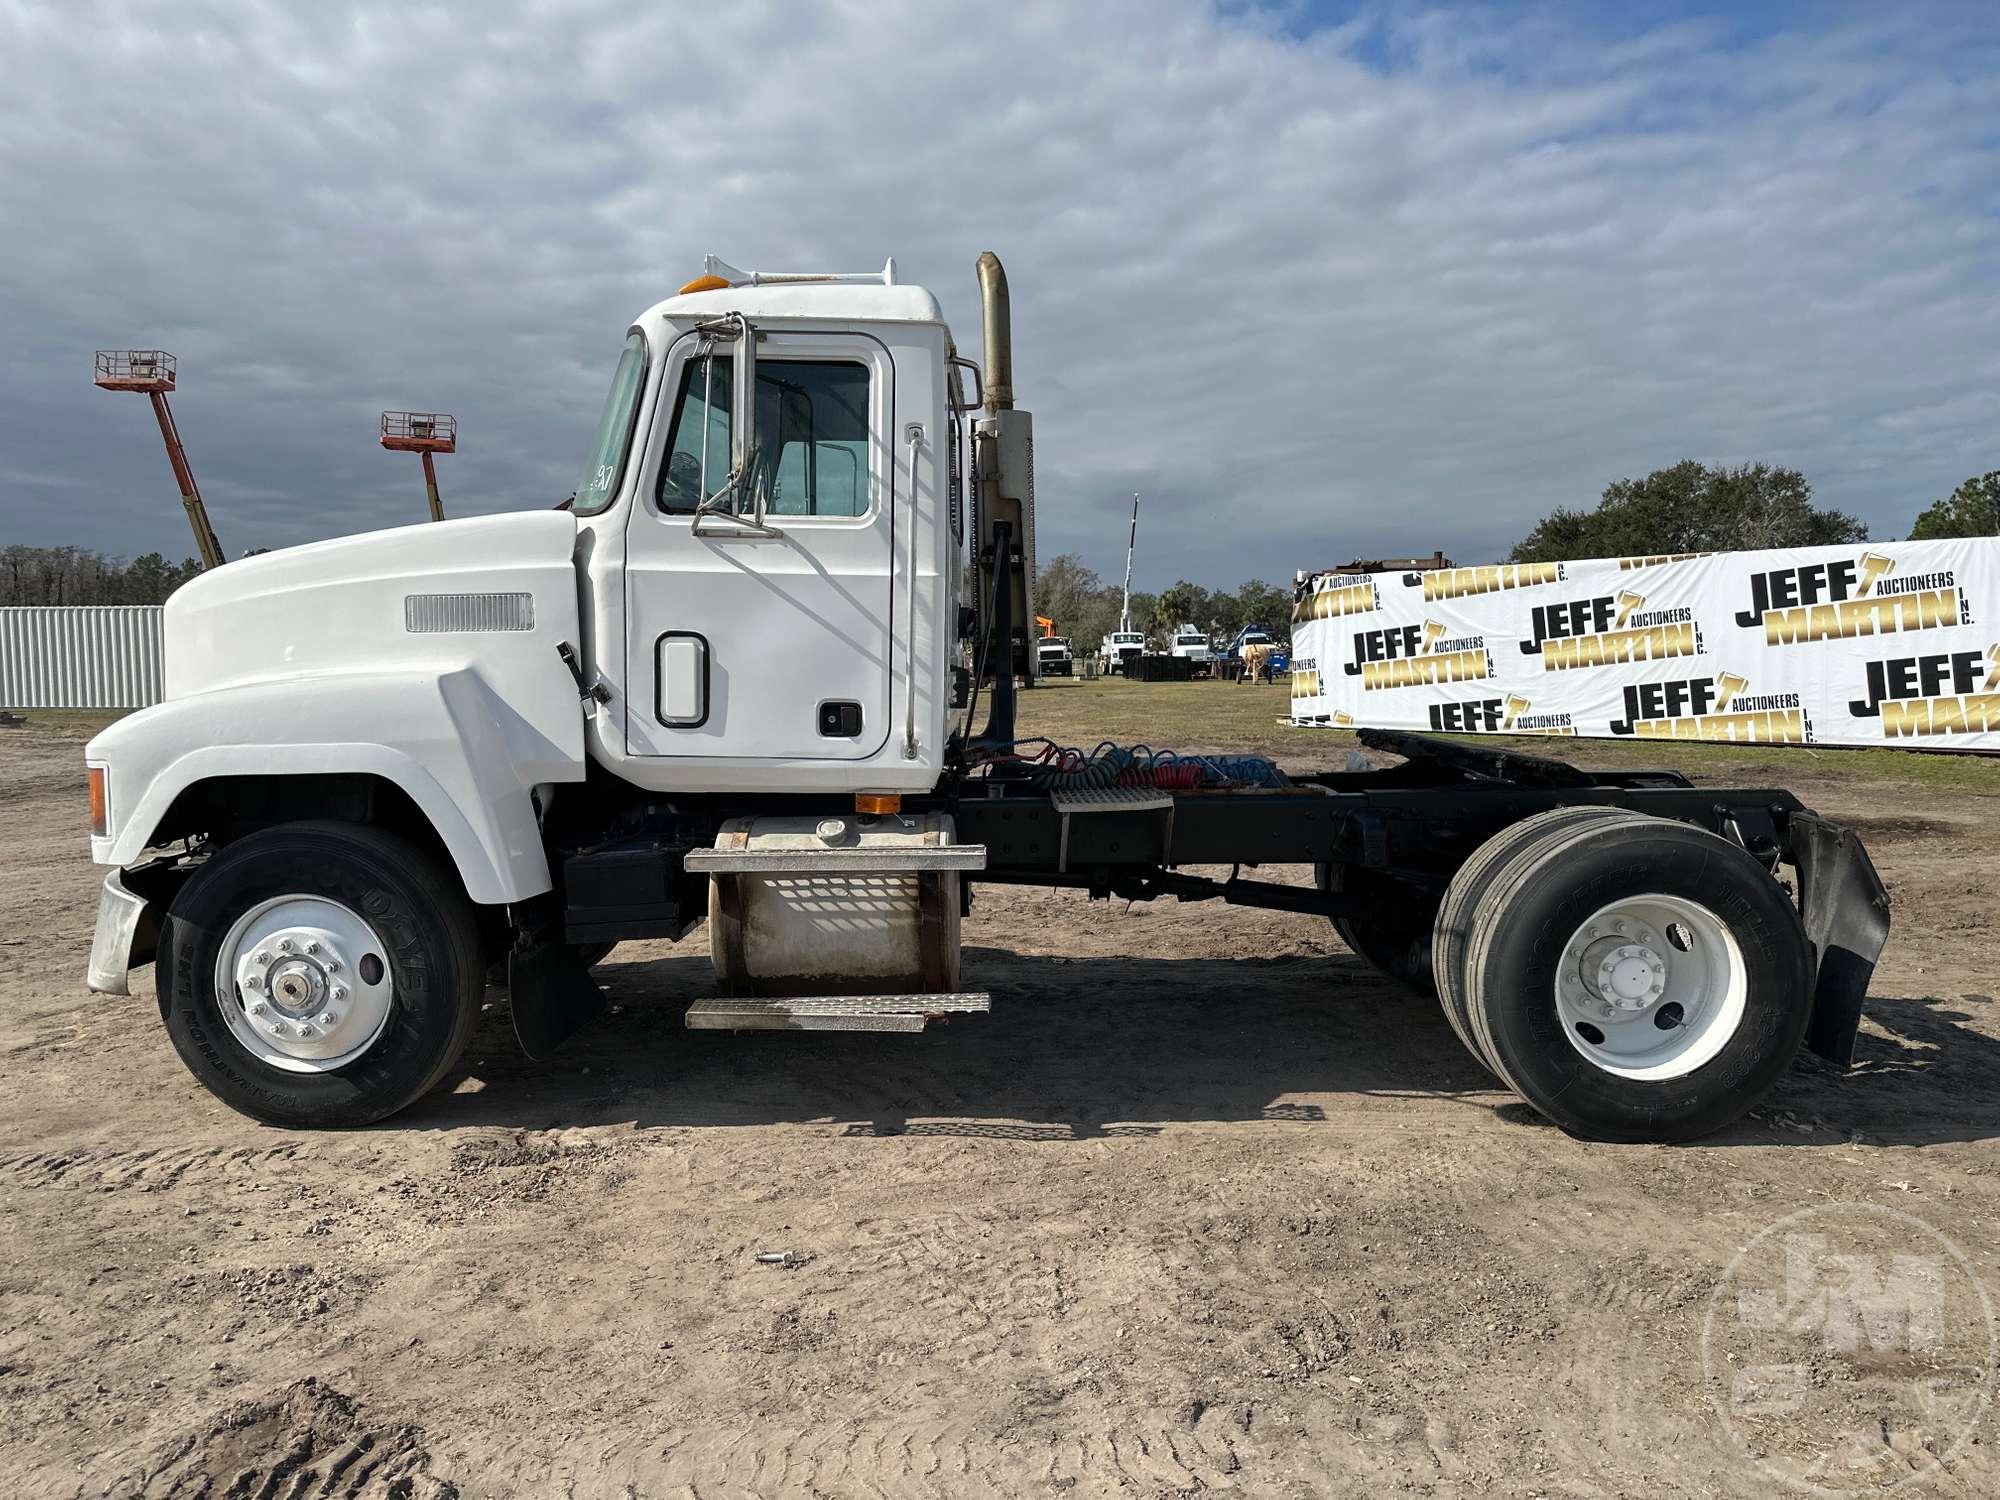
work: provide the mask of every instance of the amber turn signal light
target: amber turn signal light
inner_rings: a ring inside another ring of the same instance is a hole
[[[106,770],[103,766],[88,766],[88,778],[91,830],[92,836],[103,837],[108,833],[108,806]]]
[[[855,798],[856,811],[865,814],[890,814],[899,812],[901,807],[901,794],[873,792],[857,792]]]

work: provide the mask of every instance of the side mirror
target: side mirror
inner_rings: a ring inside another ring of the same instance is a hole
[[[736,347],[733,353],[733,377],[730,469],[738,493],[754,483],[756,404],[756,330],[741,313],[730,315],[737,327]]]
[[[731,530],[704,531],[701,524],[706,517],[725,516],[735,523],[733,534],[782,535],[765,523],[766,499],[756,438],[756,328],[739,312],[700,326],[700,332],[712,338],[733,333],[729,474],[718,489],[697,507],[694,530],[699,535],[727,536]]]

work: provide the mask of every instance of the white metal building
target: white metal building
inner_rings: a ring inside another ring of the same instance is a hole
[[[162,692],[162,608],[158,606],[87,606],[79,607],[0,607],[0,708],[140,708],[158,702]]]

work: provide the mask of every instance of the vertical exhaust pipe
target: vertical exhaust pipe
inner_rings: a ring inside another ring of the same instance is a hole
[[[999,258],[990,250],[979,256],[977,271],[981,291],[983,327],[982,405],[987,414],[1014,409],[1014,400],[1011,375],[1011,316],[1007,278]]]

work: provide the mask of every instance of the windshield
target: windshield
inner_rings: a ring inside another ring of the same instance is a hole
[[[1144,638],[1142,633],[1133,632],[1131,633],[1114,633],[1112,638],[1115,644],[1143,644]]]
[[[646,364],[646,345],[643,335],[636,330],[628,334],[586,464],[577,489],[572,510],[577,515],[592,515],[605,509],[617,494],[631,441]]]
[[[1177,640],[1177,644],[1184,646],[1206,645],[1206,638],[1198,634],[1181,635]]]

